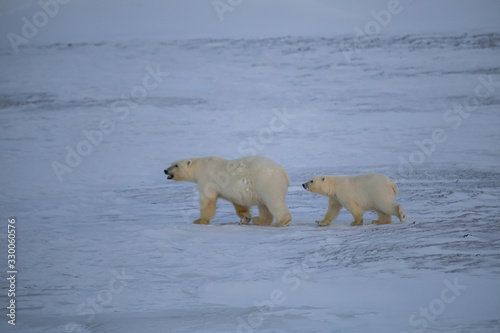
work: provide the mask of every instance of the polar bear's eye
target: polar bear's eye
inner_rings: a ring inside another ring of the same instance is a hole
[[[312,180],[309,182],[313,183],[315,181]]]
[[[173,166],[177,168],[178,166],[178,164],[176,164]]]

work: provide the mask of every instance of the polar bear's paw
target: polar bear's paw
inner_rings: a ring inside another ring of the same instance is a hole
[[[253,223],[259,225],[269,225],[271,224],[273,220],[272,219],[269,221],[265,221],[261,219],[261,218],[257,216],[258,217],[253,217],[252,220]]]
[[[209,223],[209,221],[204,219],[197,219],[193,221],[193,224],[197,224],[208,225]]]
[[[329,226],[331,224],[331,220],[330,222],[328,221],[323,220],[320,220],[316,221],[316,224],[319,226]]]
[[[382,225],[383,224],[390,224],[391,222],[391,220],[372,220],[372,224]]]
[[[252,220],[251,216],[243,216],[240,221],[239,224],[242,225],[248,225]]]
[[[279,221],[278,220],[276,226],[281,227],[285,227],[289,226],[292,220],[291,216],[288,214],[286,217]]]

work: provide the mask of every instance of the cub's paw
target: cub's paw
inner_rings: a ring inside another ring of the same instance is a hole
[[[354,221],[349,225],[354,226],[359,226],[363,225],[363,221],[358,221],[360,222]]]
[[[208,225],[209,223],[209,221],[204,219],[197,219],[193,221],[193,224],[197,224]]]

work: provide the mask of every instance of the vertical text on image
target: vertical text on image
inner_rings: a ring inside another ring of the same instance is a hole
[[[9,300],[7,308],[7,312],[8,322],[11,325],[15,325],[16,317],[16,281],[17,277],[16,254],[16,228],[15,224],[16,222],[15,218],[10,218],[12,219],[8,219],[7,230],[7,237],[8,241],[7,252],[7,265],[8,269],[7,272],[8,290],[7,295]]]

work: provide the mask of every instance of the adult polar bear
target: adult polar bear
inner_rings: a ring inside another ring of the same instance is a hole
[[[288,226],[292,219],[285,202],[288,187],[290,183],[288,175],[282,166],[267,158],[259,156],[250,156],[233,160],[227,160],[212,156],[213,157],[194,158],[181,160],[173,163],[169,168],[164,171],[168,178],[177,181],[187,181],[196,183],[198,186],[200,206],[200,218],[192,222],[198,224],[208,224],[215,216],[217,199],[221,198],[232,202],[240,220],[240,224],[248,224],[250,220],[259,225],[270,225],[275,217],[279,227]],[[252,218],[250,207],[257,205],[259,210],[259,216]]]
[[[401,205],[394,202],[398,192],[396,184],[388,177],[382,174],[370,173],[352,177],[344,176],[317,176],[302,185],[308,191],[330,197],[329,200],[328,208],[323,220],[315,222],[320,226],[326,226],[331,224],[337,217],[342,207],[345,207],[353,216],[355,220],[350,225],[359,225],[363,224],[363,215],[365,211],[373,210],[378,214],[378,219],[371,222],[377,224],[384,224],[391,223],[391,215],[397,216],[401,222],[406,222],[406,213]]]

